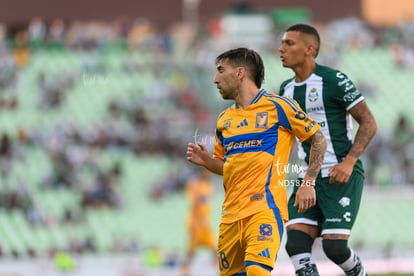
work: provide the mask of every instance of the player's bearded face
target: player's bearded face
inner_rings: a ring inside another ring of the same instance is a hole
[[[228,99],[232,100],[236,98],[237,90],[233,82],[229,82],[231,83],[223,83],[223,85],[219,89],[219,93],[222,95],[223,99]]]
[[[227,60],[223,61],[220,61],[217,67],[217,73],[215,77],[214,82],[216,84],[220,94],[222,95],[223,99],[235,99],[237,94],[238,89],[239,81],[237,77],[237,70],[230,65]]]

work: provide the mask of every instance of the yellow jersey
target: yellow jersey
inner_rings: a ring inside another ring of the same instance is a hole
[[[285,170],[296,135],[302,143],[321,127],[302,111],[298,104],[292,98],[269,94],[262,88],[245,110],[234,104],[219,115],[215,135],[215,143],[213,157],[224,160],[223,175],[223,182],[225,193],[225,197],[222,208],[221,223],[231,223],[256,213],[269,209],[273,209],[279,222],[288,221],[287,198],[285,183]]]

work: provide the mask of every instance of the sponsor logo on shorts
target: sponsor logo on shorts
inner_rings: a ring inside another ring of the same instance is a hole
[[[268,237],[264,236],[258,236],[257,239],[257,241],[263,241],[263,242],[267,241],[273,243],[273,238]]]
[[[346,222],[350,222],[351,220],[351,213],[350,212],[346,212],[343,216]]]
[[[260,227],[260,235],[265,236],[271,236],[272,234],[272,226],[269,224],[261,224]]]
[[[264,197],[263,193],[256,193],[254,194],[250,197],[250,201],[261,201]]]
[[[349,206],[350,204],[350,200],[351,202],[350,198],[346,197],[342,197],[340,201],[339,199],[339,204],[343,207]]]
[[[324,221],[327,222],[336,222],[340,223],[342,220],[341,218],[328,218]]]
[[[266,258],[270,258],[270,253],[268,248],[266,248],[266,249],[259,253],[258,256],[264,257]]]

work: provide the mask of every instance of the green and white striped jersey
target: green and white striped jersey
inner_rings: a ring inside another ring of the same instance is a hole
[[[342,161],[352,146],[352,118],[348,111],[353,107],[364,99],[361,94],[350,79],[343,73],[328,67],[317,64],[314,71],[307,80],[299,83],[295,82],[295,78],[284,81],[281,85],[280,90],[280,95],[288,96],[294,98],[305,112],[313,119],[321,125],[321,130],[327,139],[328,145],[321,171],[322,177],[327,177],[329,168]],[[303,177],[307,169],[307,165],[309,160],[310,144],[305,141],[298,146],[298,155],[302,169],[299,177]]]

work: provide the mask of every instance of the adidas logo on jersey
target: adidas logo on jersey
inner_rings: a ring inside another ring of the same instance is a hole
[[[244,119],[238,126],[237,124],[237,128],[239,128],[243,127],[248,126],[248,123],[246,119]]]
[[[259,256],[267,258],[270,258],[270,253],[268,248],[267,248],[260,253],[257,255]]]

